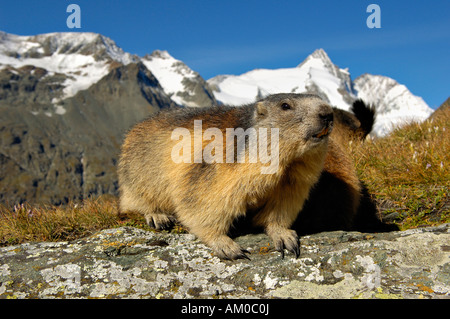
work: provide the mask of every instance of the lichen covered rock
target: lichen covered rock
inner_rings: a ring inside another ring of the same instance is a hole
[[[211,250],[190,234],[175,234],[163,232],[154,232],[128,227],[105,230],[86,238],[70,242],[51,242],[31,243],[0,248],[0,298],[450,298],[450,224],[400,232],[374,234],[341,231],[322,233],[301,238],[301,256],[297,259],[288,254],[283,260],[273,248],[268,237],[264,234],[246,235],[235,239],[245,249],[249,250],[251,260],[223,261],[213,255]]]

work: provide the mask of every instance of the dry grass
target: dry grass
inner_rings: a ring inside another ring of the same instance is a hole
[[[0,205],[0,245],[16,244],[31,241],[47,241],[70,240],[86,236],[100,229],[117,226],[122,222],[117,215],[117,204],[115,199],[98,199],[94,200],[87,200],[80,203],[71,203],[66,206],[32,206],[25,204],[10,206]]]
[[[395,218],[398,225],[403,229],[450,222],[450,200],[449,196],[450,180],[450,111],[446,110],[433,119],[420,124],[414,123],[396,130],[387,137],[368,141],[360,145],[353,145],[353,152],[359,176],[367,185],[370,192],[375,195],[381,209],[386,215],[395,212]]]
[[[118,213],[118,199],[110,195],[104,195],[98,198],[85,200],[80,203],[73,202],[63,206],[55,206],[51,205],[41,206],[31,206],[27,204],[15,205],[11,207],[0,205],[0,246],[18,244],[26,242],[49,241],[68,241],[88,236],[98,231],[105,229],[124,226],[130,226],[148,230],[152,230],[146,223],[145,219],[142,215],[130,213],[125,215]],[[175,233],[182,233],[187,231],[179,225],[175,225],[171,231]]]
[[[412,124],[395,131],[388,137],[367,141],[362,144],[352,143],[351,148],[360,177],[366,184],[370,192],[375,196],[384,215],[394,215],[395,222],[403,229],[450,222],[450,201],[449,197],[450,177],[450,111],[445,111],[431,121],[427,121],[421,124]],[[71,203],[66,206],[43,206],[17,205],[9,207],[0,204],[0,246],[33,241],[48,241],[71,240],[87,236],[102,229],[127,225],[148,229],[142,216],[135,215],[123,217],[119,217],[117,198],[110,196],[104,196],[97,199],[91,199],[78,203]],[[174,232],[182,232],[183,228],[175,227]]]

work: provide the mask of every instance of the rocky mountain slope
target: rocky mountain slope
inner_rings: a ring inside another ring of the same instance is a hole
[[[123,135],[130,126],[161,108],[175,105],[164,92],[155,78],[142,63],[131,63],[113,69],[105,76],[86,90],[79,91],[75,96],[64,99],[55,106],[51,101],[51,93],[48,99],[32,99],[32,95],[45,96],[46,90],[50,90],[47,86],[35,83],[46,70],[36,68],[24,67],[17,69],[4,69],[0,71],[0,92],[9,97],[0,100],[0,201],[13,203],[25,201],[56,204],[105,193],[116,193],[117,189],[116,163]],[[10,78],[16,78],[17,82],[11,82]]]
[[[377,75],[364,74],[355,79],[354,86],[357,96],[367,102],[377,106],[377,119],[373,130],[380,135],[385,135],[392,131],[396,126],[415,121],[421,122],[429,117],[432,113],[432,109],[424,102],[422,98],[415,96],[403,85],[388,77]]]
[[[18,36],[0,31],[0,202],[14,203],[22,201],[57,204],[94,195],[117,192],[117,179],[115,168],[120,147],[124,134],[132,125],[162,108],[180,105],[199,106],[216,104],[215,99],[204,80],[180,61],[173,59],[169,54],[158,51],[141,59],[122,50],[110,39],[99,34],[89,33],[54,33],[31,36]],[[176,85],[173,77],[167,77],[167,72],[179,76],[178,91],[174,91],[170,85]],[[155,76],[151,69],[159,74],[161,82]]]
[[[62,86],[62,92],[53,96],[52,104],[56,104],[61,100],[75,95],[78,91],[86,89],[98,81],[110,72],[112,68],[122,65],[141,62],[152,72],[161,84],[166,94],[172,97],[174,102],[180,105],[191,106],[205,106],[215,104],[215,99],[204,79],[196,72],[192,70],[181,61],[175,59],[166,51],[156,51],[141,58],[126,52],[116,45],[114,41],[102,35],[93,33],[52,33],[33,36],[18,36],[0,31],[0,69],[7,67],[19,68],[30,65],[44,69],[48,72],[48,76],[59,74],[64,75],[63,80],[59,82]]]

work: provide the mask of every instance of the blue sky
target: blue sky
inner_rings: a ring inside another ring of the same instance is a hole
[[[387,75],[407,86],[414,94],[422,97],[431,107],[436,108],[450,96],[450,0],[414,1],[345,0],[311,1],[198,0],[130,1],[100,0],[55,0],[39,1],[31,0],[9,1],[0,0],[0,30],[21,35],[74,31],[101,33],[111,38],[126,51],[142,56],[156,49],[167,50],[176,58],[182,60],[206,79],[219,74],[240,74],[256,68],[270,68],[295,67],[317,48],[323,48],[335,64],[342,68],[348,67],[353,79],[364,73]],[[66,24],[67,17],[66,8],[71,2],[81,6],[81,29],[69,29]],[[369,29],[366,24],[367,14],[366,9],[373,2],[381,7],[381,29]]]

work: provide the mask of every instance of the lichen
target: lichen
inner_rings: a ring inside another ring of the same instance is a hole
[[[214,256],[210,249],[192,235],[147,231],[130,227],[106,230],[78,241],[53,243],[32,243],[0,248],[0,298],[272,298],[441,298],[450,296],[450,250],[441,248],[450,246],[449,227],[434,232],[430,229],[405,233],[366,234],[339,232],[324,233],[302,238],[302,248],[301,257],[297,259],[288,253],[282,260],[279,252],[270,249],[261,253],[260,247],[268,247],[269,238],[263,234],[243,236],[235,239],[241,246],[249,248],[251,260],[224,261]]]

